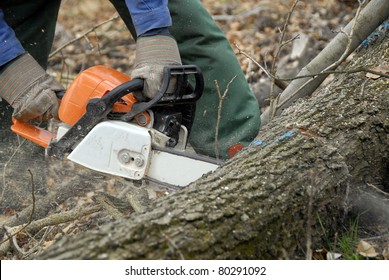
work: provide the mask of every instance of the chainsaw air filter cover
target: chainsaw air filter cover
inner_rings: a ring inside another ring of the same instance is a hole
[[[71,84],[62,99],[58,113],[61,121],[72,126],[83,116],[86,111],[86,107],[90,99],[96,98],[100,98],[110,91],[114,88],[130,80],[130,77],[113,69],[99,65],[98,66],[94,66],[80,73]],[[136,102],[136,100],[131,93],[122,98],[126,100],[125,109],[120,109],[121,104],[117,104],[117,111],[125,111],[127,112],[131,110],[132,104]]]

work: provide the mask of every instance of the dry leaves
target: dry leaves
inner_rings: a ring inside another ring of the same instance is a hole
[[[372,258],[376,258],[379,254],[378,254],[373,246],[369,243],[361,239],[357,247],[356,252],[360,255],[364,257]]]
[[[371,69],[375,73],[368,72],[366,75],[366,77],[370,78],[375,80],[383,76],[381,75],[384,74],[384,75],[389,74],[389,65],[381,65],[376,67],[375,67]],[[379,73],[383,73],[381,74]]]

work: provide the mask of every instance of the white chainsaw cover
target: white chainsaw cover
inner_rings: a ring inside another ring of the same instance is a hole
[[[94,170],[106,173],[131,179],[138,180],[144,177],[150,157],[151,145],[151,137],[148,129],[135,125],[119,121],[108,120],[100,123],[95,126],[77,146],[68,157],[68,159],[86,167]]]

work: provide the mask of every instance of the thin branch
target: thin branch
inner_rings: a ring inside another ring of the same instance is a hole
[[[248,17],[257,15],[261,12],[265,11],[272,10],[272,8],[264,6],[265,5],[261,4],[247,11],[245,11],[235,15],[216,15],[212,16],[213,20],[218,21],[225,21],[242,20]]]
[[[67,211],[54,214],[38,220],[32,222],[30,225],[24,226],[24,229],[31,231],[36,231],[40,229],[48,226],[52,226],[69,222],[73,221],[82,217],[88,215],[101,211],[102,207],[101,205],[93,205],[89,207],[82,206],[84,207],[78,207],[72,210]],[[21,226],[17,226],[16,228]]]
[[[25,225],[27,226],[32,222],[34,214],[35,214],[35,205],[36,201],[35,194],[35,187],[33,174],[29,168],[28,171],[30,173],[31,181],[31,188],[32,204],[32,208],[29,219],[28,223]]]
[[[0,242],[0,245],[5,242],[9,240],[14,236],[15,236],[20,232],[24,230],[28,225],[30,225],[33,219],[33,217],[35,213],[35,205],[36,201],[35,196],[35,186],[32,172],[29,170],[27,171],[30,173],[31,179],[31,186],[32,204],[32,209],[27,223],[22,227],[18,230],[13,232],[9,237],[4,240]]]
[[[24,144],[26,141],[26,139],[23,139],[23,141],[21,141],[13,153],[8,160],[4,165],[3,167],[2,174],[3,188],[2,192],[0,196],[0,203],[2,202],[6,188],[6,171],[8,166],[15,156],[16,154],[19,150]]]
[[[321,74],[320,75],[325,75],[324,72],[331,71],[339,66],[347,57],[351,49],[352,44],[352,40],[355,29],[356,24],[358,20],[359,15],[365,0],[358,0],[359,2],[359,6],[355,16],[353,24],[349,34],[347,34],[342,31],[342,34],[346,34],[348,41],[346,49],[338,60],[333,63],[320,72]],[[315,75],[313,78],[307,81],[296,90],[287,98],[284,99],[280,104],[279,99],[278,97],[277,101],[276,106],[272,106],[273,110],[271,114],[271,119],[275,117],[276,112],[292,99],[304,88],[311,83],[312,79],[313,81],[315,77],[319,75]],[[308,77],[312,77],[310,76],[308,75]]]
[[[15,250],[21,255],[22,255],[22,256],[26,254],[26,253],[19,245],[16,238],[16,237],[15,233],[12,237],[12,245]]]
[[[274,77],[276,73],[276,65],[280,54],[282,49],[286,44],[290,42],[290,40],[285,42],[284,41],[284,40],[288,26],[290,22],[290,19],[299,1],[300,0],[295,0],[292,6],[289,11],[281,33],[280,41],[278,46],[271,67],[270,72]],[[275,98],[274,86],[275,84],[275,79],[271,79],[270,101],[270,108],[274,108],[274,106],[273,105],[278,103],[278,98]],[[273,115],[276,113],[276,109],[274,109],[271,115]]]
[[[355,30],[355,27],[361,11],[363,5],[365,4],[366,0],[357,0],[359,1],[359,5],[357,10],[356,12],[355,19],[352,26],[350,33],[351,34],[348,34],[343,31],[341,31],[342,33],[346,35],[348,39],[348,43],[346,49],[342,55],[337,61],[333,63],[323,70],[323,72],[335,69],[347,58],[349,54],[352,47],[352,43]]]
[[[367,183],[367,186],[371,188],[376,192],[386,197],[387,198],[389,198],[389,193],[383,191],[374,185],[369,183]]]
[[[313,186],[309,185],[307,188],[307,192],[309,200],[308,199],[307,214],[307,221],[306,240],[306,260],[312,260],[313,253],[312,248],[312,234],[313,214],[313,202],[314,204],[313,197]]]
[[[288,26],[290,22],[291,15],[292,15],[295,8],[299,0],[295,0],[288,14],[286,19],[282,30],[281,31],[281,36],[280,38],[278,47],[276,51],[276,54],[273,60],[270,72],[273,74],[274,74],[278,58],[283,47],[284,45],[285,47],[284,40]]]
[[[219,99],[218,107],[217,120],[215,130],[215,155],[216,159],[219,159],[219,144],[218,140],[219,136],[219,130],[221,115],[221,110],[223,101],[223,97],[221,93],[220,88],[217,81],[218,80],[214,80]]]
[[[290,39],[288,40],[287,40],[281,44],[282,47],[289,44],[294,41],[298,39],[300,39],[300,34],[298,34],[296,35]]]
[[[363,72],[370,73],[378,75],[382,77],[389,78],[389,74],[363,67],[353,69],[345,70],[336,70],[328,71],[317,73],[310,75],[306,75],[298,76],[290,79],[286,79],[278,78],[281,80],[292,80],[306,78],[312,78],[312,79],[306,82],[303,86],[299,88],[299,90],[309,83],[311,81],[317,76],[321,75],[336,74],[350,74],[354,73]],[[292,99],[293,99],[294,95],[294,93],[283,100],[281,103],[277,104],[277,109],[281,108],[281,107]],[[297,89],[296,94],[298,91]]]
[[[97,212],[101,211],[102,207],[101,205],[94,205],[86,208],[84,207],[79,207],[72,210],[51,215],[41,219],[34,221],[30,222],[26,224],[13,227],[8,227],[7,232],[14,233],[8,237],[0,243],[0,256],[5,254],[9,249],[9,243],[1,244],[9,240],[14,236],[15,236],[20,232],[24,230],[32,231],[36,231],[48,226],[51,226],[73,221],[81,217]]]
[[[11,241],[16,250],[18,250],[18,248],[17,244],[15,244],[16,237],[18,233],[22,231],[28,226],[32,223],[33,218],[35,211],[35,202],[36,204],[35,195],[35,186],[32,173],[29,169],[28,172],[30,173],[31,179],[31,184],[32,204],[32,210],[31,210],[28,222],[25,225],[18,229],[11,228],[5,227],[7,237],[3,239],[0,243],[0,256],[4,254],[8,251],[11,244]],[[5,242],[10,241],[9,244]]]
[[[280,89],[284,90],[288,85],[288,84],[284,82],[280,79],[277,77],[273,75],[264,67],[259,63],[251,56],[249,55],[245,52],[235,43],[234,44],[237,49],[238,49],[238,53],[236,54],[242,54],[256,65],[267,75],[269,79],[274,79],[275,83]]]
[[[306,78],[315,78],[316,76],[334,74],[351,74],[360,72],[364,72],[373,74],[378,75],[382,77],[389,78],[389,74],[379,71],[374,70],[364,67],[357,67],[359,68],[355,68],[346,70],[330,70],[312,74],[298,76],[291,78],[284,78],[276,76],[278,77],[276,78],[282,81],[289,81]]]
[[[50,226],[46,228],[44,233],[43,235],[35,246],[34,246],[23,255],[23,259],[27,258],[30,255],[36,252],[41,246],[46,239],[48,235],[52,230],[53,227]]]
[[[161,231],[161,233],[163,236],[168,242],[178,253],[181,259],[181,260],[185,260],[184,256],[181,250],[180,249],[174,242],[170,237]]]
[[[108,212],[108,214],[112,216],[115,219],[119,219],[125,216],[123,214],[109,202],[104,195],[100,194],[96,194],[98,195],[95,195],[96,201],[102,206],[104,210]]]
[[[215,153],[216,159],[219,159],[220,154],[219,153],[219,143],[218,138],[219,140],[219,129],[221,118],[221,117],[223,102],[229,90],[229,88],[230,86],[237,76],[234,76],[227,85],[225,90],[223,94],[221,94],[220,88],[217,81],[218,80],[214,80],[219,99],[218,107],[217,120],[215,130]]]
[[[66,43],[49,54],[49,58],[53,57],[55,55],[63,50],[63,49],[79,40],[86,37],[89,33],[95,32],[95,30],[99,27],[115,20],[119,18],[119,16],[116,12],[112,17],[100,23],[99,23],[75,38],[70,41]]]

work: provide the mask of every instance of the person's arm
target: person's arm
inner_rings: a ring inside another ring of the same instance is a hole
[[[4,13],[0,8],[0,67],[22,54],[26,52],[17,38],[13,30],[9,27],[4,18]]]
[[[172,22],[169,10],[167,5],[169,1],[165,0],[126,0],[126,4],[128,8],[131,15],[134,26],[138,37],[142,36],[146,36],[160,34],[166,35],[169,34],[168,27],[171,26]]]
[[[132,78],[140,78],[144,79],[144,87],[142,93],[143,97],[153,98],[161,86],[163,74],[163,68],[168,65],[181,65],[181,60],[177,44],[175,40],[170,34],[168,28],[172,23],[169,10],[167,6],[167,0],[125,0],[132,18],[133,23],[137,33],[136,57],[135,62],[134,69],[131,74]],[[172,79],[169,84],[171,90],[175,87],[175,79]]]
[[[0,97],[9,103],[14,109],[13,116],[18,119],[26,121],[40,117],[48,118],[57,116],[58,106],[58,101],[55,92],[63,90],[63,87],[59,84],[49,75],[45,71],[35,60],[32,56],[27,53],[13,31],[5,21],[3,12],[0,8]]]

